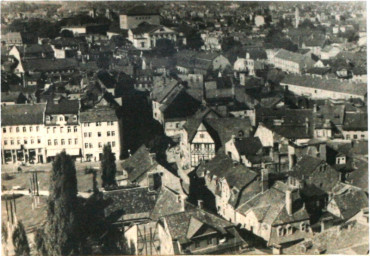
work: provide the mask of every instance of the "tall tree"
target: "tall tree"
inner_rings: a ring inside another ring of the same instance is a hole
[[[15,229],[12,236],[13,245],[14,245],[15,254],[18,256],[25,256],[30,255],[30,248],[28,242],[27,236],[23,225],[21,221],[19,221],[18,224]]]
[[[49,196],[47,204],[47,220],[45,230],[45,245],[48,255],[63,255],[76,254],[78,253],[79,241],[78,226],[79,228],[77,208],[78,210],[77,191],[77,182],[75,164],[71,157],[63,151],[56,156],[50,177],[50,181]]]
[[[115,178],[116,174],[116,170],[115,157],[110,146],[108,145],[104,145],[103,152],[102,160],[101,160],[102,180],[102,186],[104,187],[117,185],[116,184]]]

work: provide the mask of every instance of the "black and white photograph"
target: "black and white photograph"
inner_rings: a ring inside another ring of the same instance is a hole
[[[1,0],[1,254],[6,256],[145,255],[347,255],[369,255],[369,220],[367,66],[367,1],[125,1]]]

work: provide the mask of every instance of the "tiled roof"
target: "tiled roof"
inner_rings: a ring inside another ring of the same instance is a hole
[[[291,172],[289,172],[289,176],[295,177],[300,180],[305,180],[309,183],[326,192],[330,192],[333,187],[339,182],[339,174],[341,174],[327,164],[325,170],[320,170],[319,166],[326,163],[321,159],[307,155],[304,155],[293,168]]]
[[[3,126],[22,125],[43,124],[44,120],[43,118],[45,109],[47,104],[41,103],[39,104],[25,104],[7,105],[1,107],[1,125]]]
[[[362,211],[360,210],[369,206],[368,201],[368,199],[365,193],[365,192],[360,189],[355,188],[349,185],[343,185],[341,184],[342,189],[341,193],[333,196],[333,199],[338,207],[341,215],[342,215],[343,219],[348,220],[359,212]]]
[[[154,25],[147,23],[143,23],[138,26],[138,27],[131,29],[132,33],[136,35],[139,34],[150,33],[156,30],[161,28],[163,26],[158,25]]]
[[[227,234],[227,227],[233,227],[232,223],[226,221],[220,217],[217,216],[200,209],[194,207],[194,208],[188,210],[184,212],[177,213],[164,217],[167,224],[168,229],[169,229],[172,240],[177,240],[181,243],[185,243],[189,241],[186,236],[188,232],[189,228],[190,220],[194,218],[212,228],[223,234]]]
[[[182,90],[171,100],[170,98],[160,109],[163,113],[165,119],[169,119],[176,118],[186,119],[188,117],[193,115],[198,109],[201,103],[197,100],[191,96],[184,90]]]
[[[45,72],[57,70],[62,70],[75,69],[78,67],[78,63],[76,59],[69,58],[67,59],[31,59],[24,61],[23,66],[26,72],[27,71],[34,71]]]
[[[367,87],[366,83],[358,83],[347,81],[336,79],[328,79],[322,78],[303,75],[291,74],[287,74],[280,83],[290,85],[295,85],[305,87],[314,88],[324,90],[337,92],[342,93],[346,93],[360,96],[364,96],[367,92]]]
[[[134,154],[125,161],[122,163],[122,167],[128,174],[128,178],[131,182],[135,182],[140,177],[151,169],[158,165],[157,161],[152,161],[151,158],[149,150],[145,145],[142,145]]]
[[[48,101],[45,114],[78,114],[80,108],[80,104],[78,100],[62,100],[58,103],[56,104],[52,100]]]
[[[129,16],[142,15],[159,15],[159,12],[157,8],[153,6],[137,5],[127,10],[125,13],[126,14]]]
[[[368,122],[367,113],[363,113],[359,112],[361,113],[346,113],[345,116],[343,126],[343,130],[347,130],[351,131],[355,130],[366,131],[368,130]]]
[[[240,190],[245,186],[255,179],[258,175],[253,171],[245,166],[239,163],[234,163],[234,161],[223,153],[218,153],[215,158],[206,163],[201,165],[197,170],[198,177],[199,176],[206,171],[210,171],[211,178],[214,174],[220,179],[225,178],[230,186],[238,188]]]
[[[149,218],[150,214],[154,208],[157,198],[157,194],[149,191],[148,187],[138,187],[134,188],[128,188],[110,191],[105,192],[103,195],[106,205],[104,212],[105,216],[111,221],[114,222],[139,218]]]
[[[256,155],[258,151],[262,148],[262,144],[259,138],[257,137],[250,137],[246,138],[236,139],[234,143],[236,148],[238,151],[240,155],[252,156]]]
[[[118,119],[114,109],[107,107],[97,107],[95,108],[89,109],[81,112],[80,115],[80,119],[81,123],[88,122],[101,122],[114,121],[118,121]]]

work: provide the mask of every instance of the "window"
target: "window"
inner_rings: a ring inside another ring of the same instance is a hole
[[[101,132],[97,132],[98,137],[101,137]]]
[[[61,145],[65,145],[65,140],[63,138],[61,141]]]
[[[363,135],[362,133],[361,138],[364,139],[365,137],[364,133]]]
[[[54,145],[58,145],[58,140],[56,138],[54,141]]]
[[[9,130],[10,134],[12,131],[12,127],[10,127]]]
[[[100,148],[102,148],[102,143],[100,141],[98,144],[99,149]]]
[[[31,125],[29,128],[30,133],[31,132],[33,131],[33,127]]]
[[[69,125],[67,128],[67,132],[70,133],[71,131],[71,127]]]
[[[49,147],[51,144],[51,140],[49,138],[48,143]]]
[[[350,135],[347,134],[346,137],[347,140],[350,140]]]
[[[3,128],[3,133],[6,133],[6,128]]]
[[[72,139],[68,139],[68,145],[71,145],[72,143]]]
[[[112,145],[112,147],[115,147],[115,142],[113,140]]]
[[[20,145],[20,140],[17,140],[17,145]]]
[[[53,133],[57,132],[56,131],[56,127],[53,127]]]
[[[88,146],[88,143],[85,143],[85,148],[88,148],[89,144]]]
[[[8,144],[6,139],[5,141],[4,139],[4,145],[7,145]]]
[[[63,116],[60,116],[59,119],[59,121],[63,121]]]
[[[96,126],[101,126],[101,122],[96,122]]]
[[[16,131],[18,134],[19,130],[19,127],[16,127]]]
[[[30,142],[32,144],[34,144],[34,140],[32,138]]]
[[[60,127],[60,133],[63,133],[63,127]]]
[[[208,238],[207,241],[207,245],[212,245],[212,238]]]
[[[111,132],[109,131],[107,131],[107,136],[110,136],[111,134]]]
[[[46,121],[49,122],[50,120],[50,116],[46,116]]]
[[[40,131],[39,130],[39,126],[36,126],[36,132]]]
[[[200,138],[204,138],[204,134],[200,134]]]
[[[25,138],[24,140],[24,144],[27,144],[28,142]]]
[[[84,135],[84,137],[87,137],[87,132],[85,132]]]
[[[23,127],[23,132],[26,132],[26,127]]]
[[[74,132],[77,132],[77,126],[74,126]]]
[[[41,139],[38,138],[37,141],[38,144],[41,144]]]
[[[88,137],[92,137],[92,133],[90,131],[88,134]]]
[[[354,139],[357,139],[358,137],[355,133],[353,136]]]
[[[78,142],[78,139],[75,139],[75,143],[77,146]]]
[[[112,131],[111,134],[111,136],[115,136],[115,131]]]
[[[77,120],[77,116],[75,114],[73,117],[73,121],[76,122]]]
[[[199,241],[195,241],[195,248],[199,248],[200,246],[200,245]]]
[[[89,143],[89,148],[92,148],[93,147],[91,143]]]
[[[111,146],[111,142],[108,142],[108,145]]]

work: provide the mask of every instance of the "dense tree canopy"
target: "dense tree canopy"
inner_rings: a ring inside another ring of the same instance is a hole
[[[62,255],[77,254],[79,246],[79,231],[77,191],[77,182],[75,165],[73,159],[64,151],[56,156],[50,176],[50,182],[49,195],[47,205],[47,221],[45,229],[45,245],[48,255]]]
[[[110,146],[108,145],[104,145],[103,152],[102,160],[101,161],[102,181],[102,186],[104,187],[117,185],[116,184],[115,178],[116,174],[116,170],[115,157]]]

